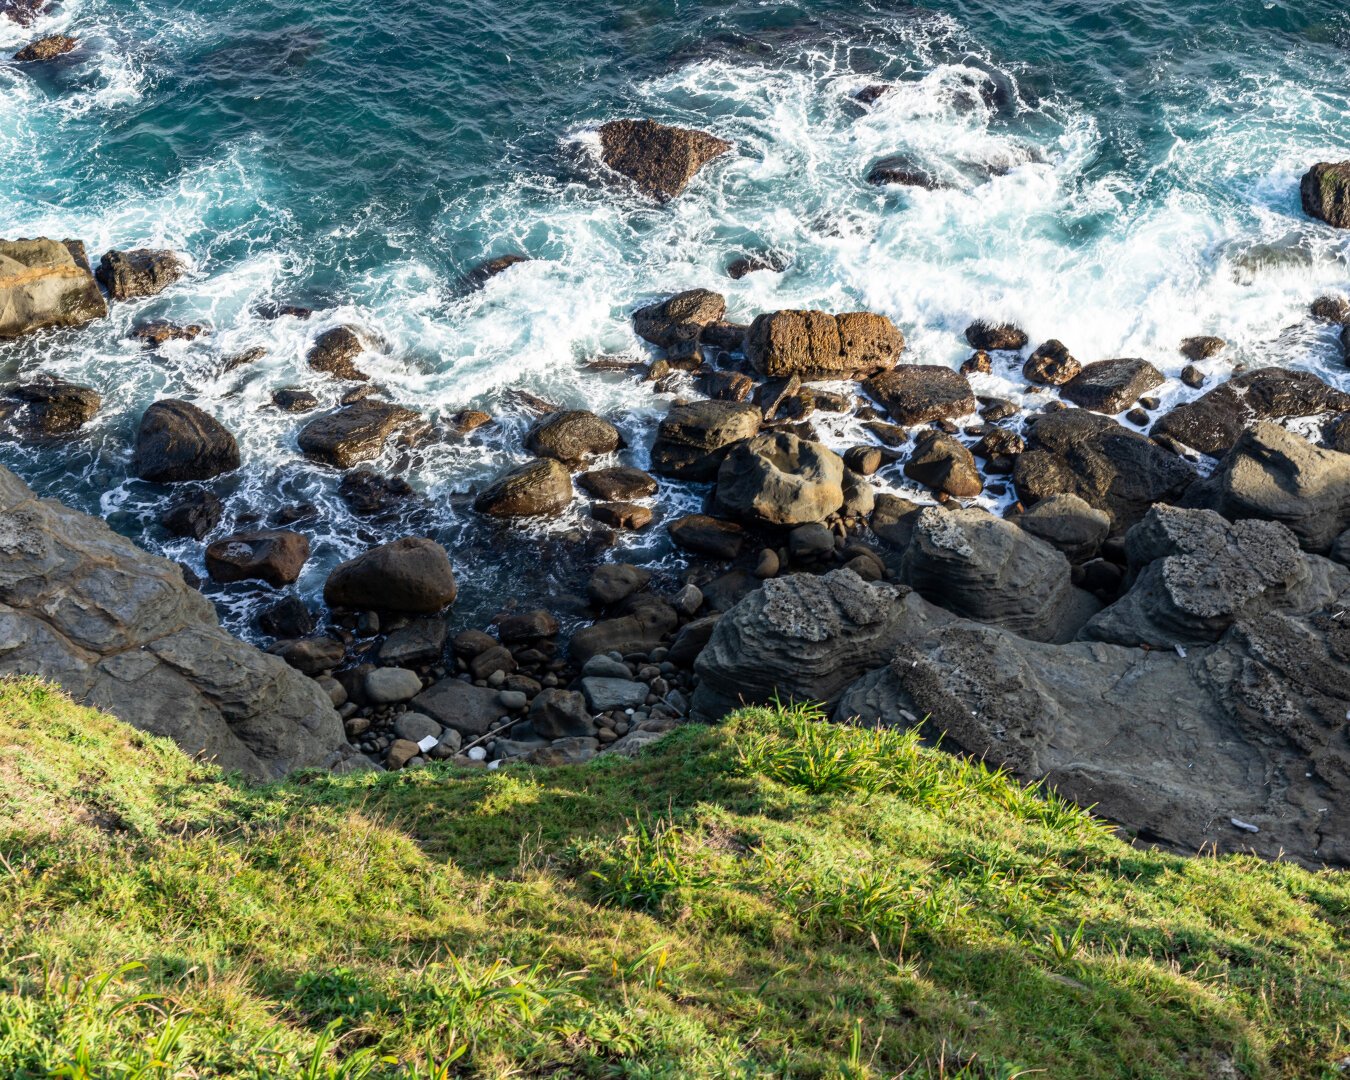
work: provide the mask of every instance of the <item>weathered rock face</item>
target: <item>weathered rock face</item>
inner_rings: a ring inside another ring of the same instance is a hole
[[[4,18],[21,26],[29,26],[41,15],[47,12],[51,6],[50,0],[0,0],[0,18]]]
[[[1254,421],[1311,416],[1350,409],[1350,396],[1330,386],[1311,373],[1278,368],[1263,368],[1241,374],[1192,402],[1177,407],[1159,419],[1153,429],[1154,436],[1165,436],[1202,453],[1217,456],[1231,449],[1245,428]]]
[[[108,309],[90,270],[83,245],[77,241],[59,242],[43,238],[28,240],[0,241],[0,340],[49,327],[78,326],[107,315]]]
[[[670,349],[683,344],[698,341],[706,328],[723,320],[726,312],[726,301],[722,295],[705,289],[693,289],[675,295],[663,301],[639,309],[633,313],[634,328],[639,337],[661,348]]]
[[[1116,414],[1130,408],[1140,397],[1164,383],[1164,375],[1144,359],[1124,358],[1098,361],[1084,366],[1081,372],[1061,387],[1061,396],[1083,408],[1106,414]]]
[[[439,544],[426,538],[408,537],[372,549],[336,567],[325,582],[324,599],[331,607],[422,614],[434,613],[453,603],[457,595],[457,584],[446,550]]]
[[[902,469],[906,476],[934,490],[960,498],[975,497],[983,490],[983,483],[970,450],[952,436],[936,431],[923,432],[917,439],[915,448]]]
[[[618,651],[625,655],[634,652],[647,652],[661,644],[678,627],[678,616],[670,606],[650,598],[641,598],[647,601],[636,606],[632,614],[598,622],[574,633],[568,650],[575,661],[583,664],[597,654]]]
[[[1338,228],[1350,228],[1350,162],[1316,164],[1302,178],[1300,190],[1303,209],[1309,215]]]
[[[190,492],[176,499],[161,516],[160,524],[171,536],[201,540],[218,526],[224,514],[224,504],[213,492],[199,490]]]
[[[570,473],[563,464],[551,458],[546,458],[509,471],[478,495],[474,503],[474,509],[489,516],[501,518],[544,516],[556,516],[570,505],[574,496]]]
[[[1303,555],[1292,532],[1273,521],[1243,520],[1231,523],[1212,511],[1157,507],[1127,534],[1126,542],[1133,585],[1125,596],[1092,619],[1082,631],[1082,638],[1130,646],[1146,645],[1156,648],[1215,644],[1235,622],[1252,619],[1270,612],[1306,615],[1333,602],[1350,587],[1350,572],[1324,559]]]
[[[57,682],[80,702],[104,709],[140,729],[173,739],[189,754],[200,754],[257,778],[272,779],[298,767],[349,767],[361,761],[347,745],[340,719],[320,687],[279,660],[233,638],[218,626],[212,604],[184,583],[179,566],[143,552],[97,520],[49,501],[41,502],[9,471],[0,467],[0,674],[37,674]]]
[[[833,703],[844,689],[861,675],[888,661],[901,637],[947,622],[952,617],[930,608],[911,590],[884,584],[868,584],[851,571],[841,570],[820,576],[798,574],[767,581],[720,618],[694,667],[701,679],[692,700],[691,716],[702,721],[715,721],[742,704],[763,704],[775,699]]]
[[[141,248],[126,251],[112,250],[102,256],[96,275],[112,298],[120,301],[157,295],[181,278],[186,271],[182,262],[173,251]]]
[[[1071,586],[1069,562],[1064,554],[1008,522],[977,509],[946,511],[930,507],[920,512],[901,565],[901,579],[934,604],[957,615],[1000,626],[1036,641],[1070,641],[1099,606],[1090,596]]]
[[[966,376],[945,367],[929,365],[904,365],[869,379],[865,383],[866,391],[881,403],[896,423],[906,426],[966,415],[975,412],[977,405],[974,395]]]
[[[600,130],[602,159],[608,167],[632,180],[640,190],[661,201],[666,201],[681,194],[698,171],[706,164],[732,149],[731,143],[703,132],[660,124],[647,120],[620,120],[607,123]]]
[[[1271,423],[1260,423],[1243,433],[1212,477],[1196,485],[1184,500],[1188,506],[1212,509],[1233,521],[1249,518],[1281,522],[1291,530],[1304,550],[1324,554],[1350,523],[1350,455],[1316,447],[1298,435]]]
[[[346,326],[337,326],[323,332],[316,338],[307,355],[307,363],[312,369],[333,375],[340,379],[351,381],[368,381],[369,377],[356,366],[355,361],[365,350],[365,344],[355,330]]]
[[[141,479],[162,483],[203,480],[237,469],[240,464],[239,448],[234,437],[223,425],[191,403],[172,399],[154,402],[142,416],[130,471]]]
[[[15,386],[0,396],[0,414],[21,436],[51,438],[72,435],[96,415],[102,404],[101,395],[91,388],[48,377],[34,382]]]
[[[1015,457],[1013,477],[1020,500],[1029,505],[1056,494],[1071,493],[1111,516],[1113,532],[1122,533],[1145,515],[1154,502],[1176,503],[1197,476],[1189,464],[1108,417],[1082,410],[1068,410],[1038,417],[1030,433],[1027,451]]]
[[[586,491],[598,498],[611,501],[628,501],[654,495],[659,487],[656,480],[641,469],[625,466],[618,466],[584,473],[577,478],[578,484]]]
[[[610,422],[589,411],[568,411],[547,415],[535,425],[527,435],[526,446],[533,453],[569,464],[578,463],[591,456],[612,453],[620,447],[622,442],[617,428]]]
[[[1081,370],[1081,364],[1070,354],[1064,343],[1052,338],[1037,348],[1029,358],[1023,368],[1023,374],[1030,382],[1047,385],[1063,385],[1077,376]]]
[[[227,583],[250,580],[261,580],[277,588],[296,582],[310,552],[309,540],[301,534],[285,530],[269,530],[236,534],[209,545],[205,553],[206,568],[213,581]]]
[[[803,440],[788,432],[761,434],[734,446],[718,470],[715,500],[719,509],[736,518],[763,525],[788,526],[820,521],[841,508],[844,500],[843,484],[845,471],[842,459],[822,444]]]
[[[761,424],[761,412],[752,404],[718,401],[700,401],[672,408],[660,425],[651,453],[652,470],[660,475],[694,481],[711,480],[716,474],[729,446],[757,434]]]
[[[740,525],[704,515],[688,515],[671,522],[668,528],[672,540],[677,546],[694,553],[720,559],[735,559],[740,555],[745,541],[745,532]]]
[[[1027,334],[1017,327],[1007,324],[995,324],[984,321],[977,321],[969,326],[965,332],[966,341],[975,349],[986,352],[993,351],[1019,351],[1026,347],[1029,341]]]
[[[78,47],[78,39],[65,35],[51,35],[32,42],[15,53],[13,59],[21,63],[47,61],[68,53]]]
[[[302,428],[298,436],[298,444],[303,453],[311,459],[343,469],[377,457],[394,435],[413,426],[421,418],[415,411],[386,402],[366,399],[317,417]]]
[[[773,378],[796,376],[803,379],[861,379],[895,367],[904,348],[904,337],[887,317],[864,312],[833,315],[818,311],[789,311],[760,315],[751,325],[745,340],[746,357],[760,374]]]
[[[1198,362],[1214,357],[1220,353],[1227,347],[1227,343],[1224,339],[1213,336],[1196,336],[1186,338],[1181,342],[1179,350],[1183,356],[1192,361]]]

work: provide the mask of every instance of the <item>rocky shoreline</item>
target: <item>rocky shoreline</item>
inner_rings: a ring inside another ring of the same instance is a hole
[[[903,331],[877,312],[769,311],[737,323],[719,292],[697,287],[634,310],[633,331],[656,352],[649,362],[617,366],[672,399],[648,449],[649,471],[624,462],[625,438],[612,419],[518,394],[520,407],[535,416],[522,444],[532,459],[465,497],[481,520],[511,526],[562,514],[585,498],[597,542],[584,596],[559,611],[506,605],[489,627],[456,625],[454,554],[425,535],[374,545],[328,574],[322,614],[289,593],[258,612],[269,650],[316,695],[287,725],[320,725],[329,744],[297,753],[277,746],[224,756],[216,734],[161,732],[259,776],[336,757],[396,769],[444,759],[468,765],[579,763],[603,752],[631,753],[687,719],[714,721],[737,704],[785,696],[828,702],[840,720],[925,727],[958,749],[1051,781],[1151,841],[1350,865],[1350,830],[1342,811],[1350,781],[1350,672],[1338,636],[1350,589],[1350,396],[1305,372],[1260,367],[1213,385],[1204,365],[1227,347],[1218,337],[1179,342],[1190,399],[1163,413],[1157,393],[1169,380],[1144,358],[1080,361],[1057,339],[1033,343],[1020,328],[977,318],[964,335],[973,352],[959,370],[906,362]],[[242,467],[236,436],[192,401],[160,399],[140,417],[129,474],[156,485],[185,485],[160,519],[166,533],[199,542],[213,583],[286,590],[310,559],[310,540],[299,526],[225,530],[211,482]],[[365,468],[390,446],[469,438],[495,418],[467,409],[440,423],[382,395],[360,364],[374,342],[364,327],[340,325],[313,336],[304,364],[342,387],[334,410],[302,387],[275,387],[272,404],[299,417],[295,444],[315,468],[342,471],[342,499],[372,517],[414,496],[406,481]],[[80,242],[0,241],[0,338],[79,327],[185,279],[186,262],[168,250],[107,251],[94,269]],[[0,614],[17,619],[0,671],[46,674],[137,724],[135,697],[96,689],[124,654],[140,631],[104,643],[62,633],[63,660],[36,644],[54,625],[33,606],[33,580],[48,575],[46,546],[8,537]],[[615,121],[601,129],[602,156],[615,177],[662,202],[678,197],[699,170],[735,148],[712,135],[640,121]],[[44,447],[74,438],[103,405],[95,389],[40,377],[0,393],[0,418],[9,436]],[[614,535],[651,528],[660,485],[675,484],[703,507],[661,522],[685,565],[683,576],[603,559]],[[1335,228],[1350,227],[1350,163],[1314,166],[1301,186],[1304,210]],[[988,374],[1020,375],[1047,403],[1031,416],[979,389]],[[869,437],[839,453],[821,441],[813,418],[849,415]],[[148,350],[211,330],[147,319],[132,331]],[[245,704],[197,727],[262,724],[268,708],[252,689]],[[923,504],[877,490],[874,476],[893,467],[931,496]],[[1323,297],[1308,317],[1337,324],[1350,351],[1350,300]],[[463,284],[474,289],[524,258],[510,255],[482,265]],[[729,275],[776,270],[771,252],[732,260]],[[1009,496],[1005,518],[969,504],[987,493]],[[195,693],[218,699],[219,686],[194,674]],[[220,358],[225,370],[254,363],[262,353]],[[286,306],[268,317],[308,319],[310,310]],[[909,183],[898,167],[876,182]]]

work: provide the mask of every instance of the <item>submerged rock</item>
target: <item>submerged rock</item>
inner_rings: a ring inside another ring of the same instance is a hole
[[[757,372],[771,378],[799,377],[806,380],[860,379],[895,367],[905,346],[904,337],[887,317],[873,313],[861,312],[833,315],[818,311],[781,311],[759,316],[751,325],[745,340],[746,355]]]
[[[203,480],[237,469],[241,461],[238,445],[234,437],[222,424],[189,402],[169,399],[156,402],[147,409],[139,426],[131,468],[133,474],[144,480],[161,483]]]
[[[171,341],[193,341],[207,331],[206,327],[200,324],[180,324],[167,320],[150,320],[136,325],[127,337],[140,341],[144,349],[155,349]]]
[[[453,603],[457,595],[457,583],[446,550],[439,544],[427,538],[408,537],[374,548],[337,566],[330,574],[324,586],[324,599],[329,606],[361,611],[370,610],[423,614],[434,613]]]
[[[302,428],[298,436],[298,445],[306,457],[342,469],[378,457],[387,443],[395,434],[412,426],[420,419],[419,414],[409,409],[383,401],[363,400],[313,419]]]
[[[916,187],[928,190],[938,190],[948,186],[934,177],[932,173],[906,155],[896,154],[881,158],[872,165],[866,178],[868,183],[877,186],[893,185],[909,187]]]
[[[663,202],[680,195],[700,169],[711,161],[732,149],[732,143],[700,131],[664,125],[648,120],[619,120],[605,123],[600,130],[602,160],[606,166],[633,181],[640,190]]]
[[[489,280],[516,265],[531,261],[529,257],[521,254],[507,254],[486,260],[470,270],[464,277],[464,286],[470,289],[479,289],[486,285]]]
[[[107,290],[112,299],[120,301],[157,295],[184,276],[186,269],[179,257],[171,250],[140,248],[125,251],[111,250],[103,254],[97,272],[98,279]]]
[[[1302,178],[1300,190],[1303,209],[1310,216],[1338,228],[1350,228],[1350,162],[1332,163],[1323,162],[1313,166]]]
[[[61,242],[41,238],[28,240],[0,241],[0,338],[10,338],[45,328],[77,326],[108,315],[108,308],[90,270],[83,244],[77,241]]]
[[[337,326],[321,333],[315,340],[307,355],[307,363],[313,369],[350,381],[368,381],[369,377],[355,366],[354,360],[365,351],[365,344],[356,331],[346,326]]]
[[[97,414],[102,404],[101,395],[93,389],[50,377],[43,377],[36,381],[12,387],[3,394],[14,407],[12,411],[6,408],[7,403],[0,397],[0,415],[7,415],[8,422],[23,435],[50,438],[74,434]]]
[[[219,497],[209,491],[197,490],[178,497],[160,517],[160,524],[171,536],[201,540],[218,526],[223,518],[224,506]]]

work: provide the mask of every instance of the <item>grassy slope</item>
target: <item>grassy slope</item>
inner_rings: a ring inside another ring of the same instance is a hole
[[[684,729],[638,759],[547,771],[458,772],[441,766],[397,774],[308,778],[252,789],[32,682],[0,685],[0,1076],[64,1076],[909,1076],[1196,1077],[1340,1075],[1336,1063],[1350,1053],[1350,878],[1241,858],[1187,860],[1128,848],[1080,812],[892,733],[872,734],[751,710],[720,729]]]

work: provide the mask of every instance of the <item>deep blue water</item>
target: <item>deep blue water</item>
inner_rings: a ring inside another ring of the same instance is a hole
[[[354,523],[333,493],[334,479],[304,464],[293,443],[298,421],[265,408],[274,387],[305,384],[331,400],[337,390],[303,367],[306,342],[327,324],[358,321],[386,343],[380,356],[362,363],[392,396],[437,418],[474,404],[504,417],[502,433],[465,444],[437,444],[400,463],[431,504],[411,526],[441,536],[470,568],[466,608],[488,610],[514,588],[515,571],[490,565],[502,546],[453,498],[515,459],[526,420],[501,404],[512,385],[621,417],[637,463],[663,401],[642,384],[580,370],[586,357],[641,352],[626,315],[637,302],[693,284],[723,289],[737,318],[788,305],[880,310],[897,320],[910,342],[909,360],[956,364],[965,353],[958,333],[975,315],[1014,318],[1036,338],[1061,337],[1082,360],[1140,354],[1175,376],[1181,336],[1216,332],[1234,343],[1213,374],[1237,362],[1284,363],[1344,378],[1335,337],[1302,317],[1312,297],[1350,284],[1350,241],[1300,215],[1296,181],[1311,161],[1350,158],[1350,15],[1341,3],[1190,0],[1119,2],[812,2],[477,3],[413,0],[337,4],[72,0],[31,31],[0,24],[4,55],[38,33],[65,30],[83,39],[81,51],[52,66],[0,66],[0,235],[78,236],[96,254],[110,246],[169,245],[190,257],[193,277],[150,302],[118,308],[105,326],[0,347],[0,378],[46,370],[96,386],[108,404],[88,435],[59,452],[0,445],[0,458],[46,492],[99,512],[147,546],[193,562],[198,546],[166,542],[154,524],[164,490],[125,480],[130,438],[143,407],[159,395],[189,396],[240,434],[246,467],[217,485],[237,523],[301,500],[318,504],[316,557],[301,589],[312,594],[335,559],[400,530]],[[605,184],[593,156],[595,127],[617,116],[645,116],[712,129],[738,147],[667,208]],[[955,186],[939,193],[878,190],[862,182],[873,159],[904,150]],[[150,315],[207,321],[211,335],[149,356],[123,338],[133,321]],[[731,282],[722,270],[734,254],[769,246],[791,257],[790,270]],[[480,259],[509,251],[533,257],[467,297],[455,282]],[[313,322],[260,320],[253,310],[269,298],[321,308]],[[215,362],[255,344],[270,349],[264,362],[220,378]],[[870,111],[850,101],[857,88],[882,79],[900,86]],[[539,535],[544,567],[580,514]],[[639,557],[660,555],[659,528],[636,542]],[[992,376],[980,392],[1018,395],[1019,385]],[[823,431],[842,446],[858,437],[843,421]],[[666,505],[694,505],[699,492],[668,490]],[[998,92],[971,97],[987,77]]]

